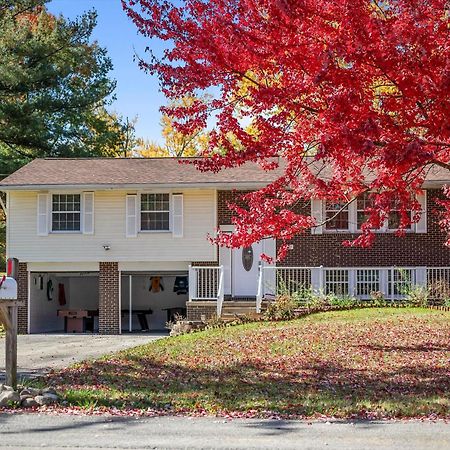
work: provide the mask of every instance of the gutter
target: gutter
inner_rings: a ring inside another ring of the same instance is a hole
[[[65,190],[94,190],[98,191],[117,190],[132,190],[155,189],[206,189],[229,190],[237,189],[238,190],[247,190],[258,189],[267,186],[271,181],[265,182],[226,182],[216,183],[212,182],[208,183],[171,183],[121,184],[47,184],[25,185],[2,185],[0,182],[0,191],[6,192],[11,191],[32,191]],[[423,188],[441,188],[445,185],[450,183],[450,179],[445,180],[426,180],[423,185]],[[2,201],[1,206],[5,209]]]
[[[167,183],[163,184],[159,183],[149,184],[65,184],[47,184],[25,185],[4,185],[0,184],[0,191],[6,192],[11,191],[30,191],[53,190],[97,190],[101,191],[112,190],[131,190],[154,189],[220,189],[225,190],[240,189],[245,190],[258,189],[267,186],[269,182],[247,182],[199,183]]]

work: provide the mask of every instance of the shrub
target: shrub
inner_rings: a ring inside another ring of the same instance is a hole
[[[326,300],[329,306],[336,307],[340,307],[347,308],[355,306],[358,302],[356,298],[350,296],[346,296],[340,297],[332,293],[331,293],[326,296]]]
[[[380,291],[372,291],[370,294],[371,299],[372,303],[376,306],[385,306],[389,303],[385,300],[384,293]]]
[[[411,305],[414,306],[424,307],[428,305],[429,291],[425,287],[421,286],[415,286],[408,290],[405,298],[406,302]]]
[[[295,317],[295,310],[300,306],[297,299],[293,296],[288,294],[284,294],[277,296],[274,302],[270,303],[267,308],[264,314],[264,317],[269,320],[289,320]]]
[[[429,284],[429,299],[449,307],[450,299],[450,284],[444,280],[437,280]]]
[[[327,296],[322,293],[324,292],[316,293],[315,293],[311,290],[309,290],[308,294],[305,298],[305,306],[309,309],[320,309],[324,308],[329,304],[328,301]]]

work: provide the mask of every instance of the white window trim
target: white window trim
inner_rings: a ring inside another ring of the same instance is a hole
[[[138,215],[137,219],[138,229],[138,233],[147,234],[162,234],[173,233],[173,222],[172,217],[173,213],[172,198],[172,193],[165,191],[146,191],[138,193]],[[169,230],[142,230],[141,221],[142,208],[141,207],[142,203],[141,199],[142,195],[146,195],[150,194],[169,194]]]
[[[352,202],[348,205],[348,229],[328,229],[326,219],[326,200],[322,200],[322,212],[324,220],[323,233],[330,234],[359,234],[363,231],[358,227],[357,218],[357,202],[356,200]],[[398,229],[392,229],[388,228],[388,219],[385,219],[383,226],[379,229],[372,231],[375,233],[394,233],[398,231]],[[405,233],[416,233],[417,222],[411,224],[411,228],[405,229]],[[427,214],[426,209],[422,214]]]
[[[328,223],[326,218],[327,216],[326,214],[327,210],[326,205],[327,201],[326,200],[322,200],[322,215],[324,223],[323,230],[326,233],[347,233],[351,232],[352,226],[352,215],[351,206],[357,202],[349,203],[351,204],[347,205],[348,211],[348,223],[349,227],[345,229],[328,229],[327,226]],[[336,211],[336,213],[340,213],[342,211]]]
[[[48,207],[49,213],[49,234],[83,234],[83,229],[84,213],[83,215],[84,205],[83,192],[79,191],[73,192],[69,192],[63,191],[65,192],[53,192],[49,193],[49,209]],[[54,215],[53,206],[53,195],[80,195],[80,230],[70,230],[66,231],[62,230],[53,230],[53,213]]]

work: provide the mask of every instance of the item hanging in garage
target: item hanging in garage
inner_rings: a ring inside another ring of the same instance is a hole
[[[173,291],[177,293],[177,295],[184,295],[188,293],[188,277],[186,276],[176,276]]]
[[[65,291],[65,287],[63,283],[59,283],[58,288],[58,296],[59,304],[62,306],[66,305],[66,298]]]
[[[53,299],[53,283],[51,279],[49,279],[47,283],[47,297],[48,301],[52,301]]]
[[[150,278],[150,287],[149,291],[155,293],[157,293],[161,291],[164,291],[164,288],[162,284],[162,277],[156,276]]]

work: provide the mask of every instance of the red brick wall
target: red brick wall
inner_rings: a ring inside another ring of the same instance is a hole
[[[228,203],[236,203],[245,206],[239,199],[242,195],[250,191],[218,191],[217,202],[218,225],[231,225],[232,223],[233,212],[228,208]]]
[[[117,262],[99,262],[99,334],[120,334],[120,315],[119,292],[120,279],[119,275],[118,264]]]
[[[27,263],[19,263],[17,280],[18,288],[18,301],[24,302],[24,306],[20,306],[18,309],[18,333],[23,334],[28,334],[28,272]]]
[[[443,246],[445,235],[440,231],[432,211],[437,207],[436,199],[440,197],[440,190],[427,190],[427,228],[428,232],[423,234],[407,233],[405,237],[400,238],[391,233],[383,233],[378,235],[372,247],[367,249],[342,247],[342,242],[349,239],[353,239],[356,235],[348,233],[325,233],[321,235],[311,235],[309,232],[293,239],[292,243],[294,248],[289,253],[286,259],[278,265],[285,266],[310,266],[347,267],[390,266],[394,265],[409,266],[450,266],[450,249]],[[221,191],[218,194],[218,215],[219,225],[231,224],[232,213],[227,208],[227,202],[232,201],[243,192]]]
[[[216,302],[202,302],[195,301],[186,303],[187,311],[187,320],[192,321],[201,321],[203,315],[206,320],[211,319],[217,315],[217,307]]]

